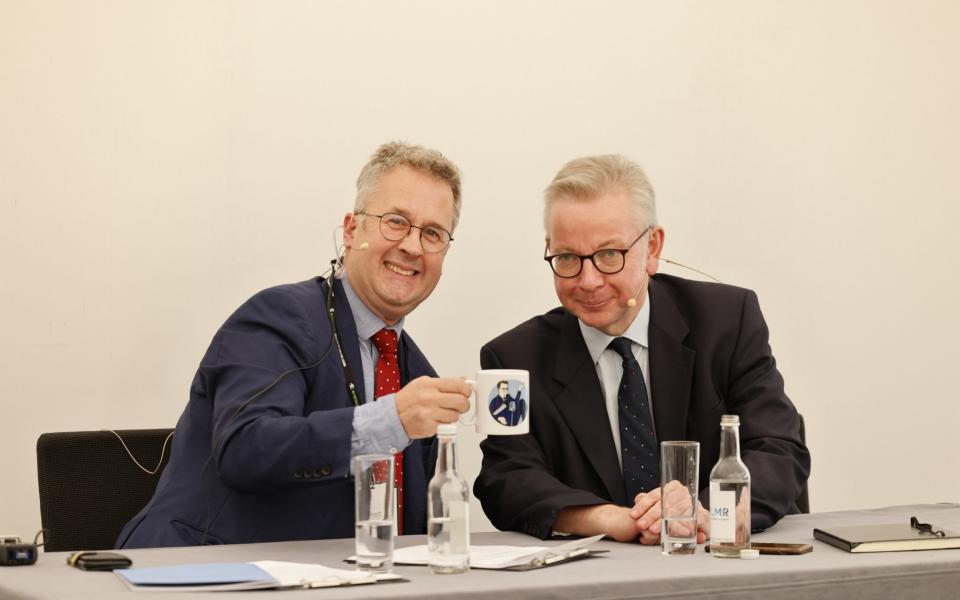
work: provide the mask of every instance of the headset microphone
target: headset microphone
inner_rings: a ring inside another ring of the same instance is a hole
[[[362,242],[357,249],[359,251],[367,250],[369,247],[369,243],[367,242]]]
[[[718,283],[722,283],[720,280],[705,272],[700,270],[666,258],[661,258],[665,262],[674,265],[696,272]],[[631,308],[635,307],[637,304],[637,298],[643,290],[643,286],[641,285],[636,294],[627,301],[627,306]]]
[[[629,298],[627,302],[627,306],[631,308],[635,307],[637,304],[637,298],[643,290],[643,286],[641,286],[633,297]]]

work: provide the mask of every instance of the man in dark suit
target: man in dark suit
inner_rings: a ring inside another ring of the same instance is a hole
[[[357,454],[395,453],[404,492],[397,519],[403,533],[425,533],[426,489],[435,459],[434,435],[438,424],[454,422],[468,407],[469,386],[460,378],[439,378],[403,327],[403,318],[435,289],[460,211],[459,170],[438,152],[401,142],[381,146],[361,172],[354,210],[344,217],[344,257],[335,277],[279,286],[260,292],[239,308],[217,332],[192,383],[190,400],[176,428],[171,457],[150,503],[122,530],[117,547],[173,546],[344,537],[354,536],[354,494],[350,460]]]
[[[489,410],[491,414],[497,421],[503,425],[512,427],[521,424],[526,414],[526,401],[521,397],[522,389],[518,389],[516,398],[509,395],[509,382],[505,380],[498,382],[498,394],[490,401]]]
[[[741,453],[752,475],[752,527],[767,528],[792,510],[809,473],[809,454],[800,439],[798,414],[786,395],[768,343],[768,332],[754,292],[730,286],[690,281],[657,273],[665,230],[657,225],[653,192],[641,168],[618,154],[575,159],[563,167],[546,191],[546,258],[554,272],[556,292],[563,306],[527,321],[486,344],[481,351],[482,368],[529,369],[532,395],[537,398],[528,436],[489,436],[481,445],[485,459],[474,489],[493,525],[545,538],[555,532],[588,535],[602,533],[621,541],[659,542],[662,499],[659,486],[658,443],[663,440],[695,440],[701,442],[699,540],[709,535],[708,496],[709,471],[719,458],[720,416],[737,413],[741,423]]]

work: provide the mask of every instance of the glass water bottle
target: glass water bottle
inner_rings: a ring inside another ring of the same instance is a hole
[[[428,536],[429,563],[434,573],[463,573],[469,569],[469,489],[467,483],[457,470],[456,451],[456,424],[441,424],[438,428],[438,455],[435,473],[429,484],[428,491]]]
[[[740,558],[740,550],[750,548],[751,519],[750,500],[750,472],[740,457],[739,432],[739,417],[735,415],[722,415],[721,420],[721,434],[720,457],[710,474],[709,502],[710,506],[710,551],[714,557]]]

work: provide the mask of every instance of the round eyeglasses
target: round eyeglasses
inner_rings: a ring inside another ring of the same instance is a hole
[[[560,278],[571,278],[576,277],[581,273],[584,260],[589,259],[599,272],[606,274],[615,274],[623,270],[625,263],[625,257],[629,250],[647,234],[653,227],[649,226],[630,244],[625,248],[621,249],[615,248],[605,248],[588,255],[578,255],[574,253],[560,253],[552,255],[545,255],[544,260],[548,262],[554,273]]]
[[[435,225],[421,226],[413,225],[405,216],[394,213],[385,213],[380,215],[360,212],[354,214],[378,218],[380,222],[380,231],[384,238],[390,241],[400,241],[407,237],[412,229],[420,229],[420,242],[425,252],[438,253],[444,251],[453,239],[451,234],[443,228]]]

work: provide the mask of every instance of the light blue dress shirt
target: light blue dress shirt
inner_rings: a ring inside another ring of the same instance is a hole
[[[370,454],[390,454],[404,450],[411,442],[404,430],[397,411],[395,394],[390,394],[374,399],[374,372],[379,353],[370,338],[383,328],[393,329],[399,338],[402,331],[403,318],[392,326],[388,326],[363,303],[352,289],[345,272],[341,272],[340,279],[357,328],[362,367],[364,391],[363,404],[354,411],[351,439],[351,455]]]

